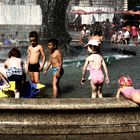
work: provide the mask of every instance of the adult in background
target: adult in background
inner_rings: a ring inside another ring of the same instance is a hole
[[[136,46],[138,45],[138,36],[139,32],[138,34],[138,29],[134,24],[131,28],[131,32],[132,38],[133,41]]]
[[[101,51],[101,42],[102,44],[104,37],[103,39],[102,30],[98,29],[96,29],[93,34],[90,38],[90,40],[93,40],[98,42],[99,43],[96,50],[97,50],[98,53],[102,54]]]
[[[80,33],[80,37],[79,42],[82,43],[87,43],[89,41],[91,33],[89,29],[88,29],[86,25],[83,25],[83,27]]]
[[[126,27],[123,27],[123,44],[124,42],[127,46],[129,44],[130,36],[129,30],[128,32]]]
[[[1,40],[3,45],[6,46],[11,45],[13,43],[7,38],[6,38],[5,34],[1,34]]]

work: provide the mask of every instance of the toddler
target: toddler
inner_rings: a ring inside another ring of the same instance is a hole
[[[119,80],[118,81],[118,82],[120,86],[120,87],[117,92],[116,97],[119,98],[120,94],[121,93],[122,93],[124,97],[130,100],[131,100],[136,103],[140,104],[140,89],[135,89],[132,85],[133,82],[132,81],[128,76],[121,76]]]

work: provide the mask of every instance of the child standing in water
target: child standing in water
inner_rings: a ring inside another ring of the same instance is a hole
[[[24,79],[25,74],[24,72],[23,65],[23,61],[21,59],[21,55],[20,51],[16,48],[15,47],[11,49],[8,55],[9,58],[4,62],[4,67],[7,69],[6,74],[7,72],[7,77],[9,81],[15,81],[16,86],[15,84],[16,89],[14,93],[15,93],[15,98],[20,98],[20,93],[19,93],[21,85],[23,84],[21,83],[27,79]]]
[[[45,54],[42,46],[38,44],[38,33],[36,31],[32,31],[31,33],[30,31],[29,37],[29,41],[31,44],[28,49],[28,54],[27,67],[27,71],[28,71],[32,82],[35,83],[40,83],[40,71],[42,71],[45,63]],[[40,58],[42,59],[42,63],[40,65]]]
[[[103,58],[98,52],[99,42],[95,40],[90,40],[87,45],[84,46],[88,49],[87,50],[90,54],[86,59],[82,72],[82,75],[81,84],[84,84],[86,79],[85,78],[87,67],[88,67],[90,73],[91,83],[90,81],[92,93],[92,98],[96,98],[97,94],[99,98],[100,98],[104,97],[102,95],[102,88],[104,80],[104,75],[102,70],[102,66],[103,66],[105,73],[106,76],[105,81],[107,83],[109,83],[109,80],[107,67]]]
[[[118,82],[120,86],[117,92],[116,97],[119,98],[121,93],[122,93],[124,97],[130,100],[131,100],[136,103],[140,104],[140,89],[135,89],[132,85],[133,82],[132,81],[128,76],[121,76],[119,80],[118,81]]]
[[[48,40],[48,47],[50,51],[50,57],[44,72],[45,75],[46,73],[50,67],[51,66],[52,66],[53,78],[52,84],[53,86],[53,96],[54,98],[58,97],[59,87],[59,83],[60,79],[62,76],[64,71],[62,65],[63,67],[63,57],[62,53],[58,48],[58,41],[55,39],[52,39]]]

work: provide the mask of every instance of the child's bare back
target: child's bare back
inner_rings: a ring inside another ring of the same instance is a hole
[[[89,64],[90,65],[92,65],[92,68],[95,69],[99,69],[102,65],[103,58],[102,57],[100,54],[93,54],[89,56],[88,55],[88,59],[87,57]]]

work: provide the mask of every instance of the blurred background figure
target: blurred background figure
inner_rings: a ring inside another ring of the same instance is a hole
[[[5,34],[1,34],[1,38],[2,44],[8,46],[6,45],[11,45],[13,43],[7,38],[6,38]]]
[[[139,32],[138,34],[138,29],[134,24],[131,28],[131,32],[132,38],[133,41],[136,46],[138,45],[138,36]]]

